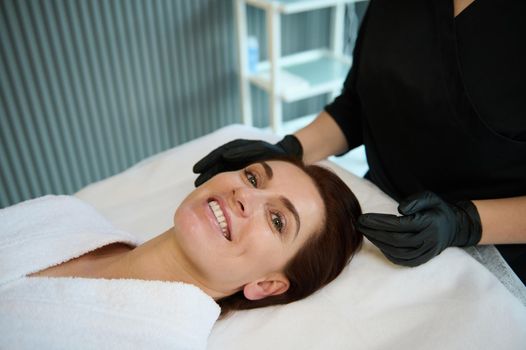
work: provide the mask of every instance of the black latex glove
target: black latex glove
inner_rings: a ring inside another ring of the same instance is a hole
[[[388,259],[394,263],[407,266],[417,266],[426,262],[443,251],[446,247],[455,246],[470,246],[475,245],[480,241],[482,230],[479,214],[474,204],[470,201],[464,201],[453,204],[446,202],[432,192],[424,192],[408,197],[399,204],[398,210],[402,216],[372,213],[361,215],[358,221],[359,230],[374,244],[379,248]]]
[[[202,184],[215,175],[222,172],[229,171],[238,170],[248,165],[258,161],[284,156],[296,158],[301,160],[303,155],[303,150],[300,142],[294,135],[287,135],[280,142],[273,144],[259,140],[251,140],[237,139],[227,143],[215,149],[195,164],[192,172],[200,174],[195,181],[196,187]]]

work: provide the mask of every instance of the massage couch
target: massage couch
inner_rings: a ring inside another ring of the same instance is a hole
[[[208,349],[464,349],[526,349],[526,289],[492,246],[463,249],[451,247],[424,265],[413,268],[397,266],[388,261],[377,248],[365,239],[361,250],[336,280],[307,299],[287,305],[237,312],[215,324],[209,337]],[[196,177],[191,170],[194,163],[217,146],[236,138],[278,140],[279,136],[258,129],[240,125],[232,125],[149,158],[117,175],[86,187],[77,193],[77,197],[91,204],[114,225],[133,234],[140,241],[145,241],[171,227],[174,211],[185,196],[194,188],[193,183]],[[368,181],[358,177],[329,161],[323,161],[322,165],[330,167],[345,181],[358,197],[364,212],[396,213],[397,203]]]

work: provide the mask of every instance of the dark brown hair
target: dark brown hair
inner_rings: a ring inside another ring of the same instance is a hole
[[[287,304],[305,298],[318,290],[336,278],[348,263],[354,254],[360,249],[364,236],[357,230],[356,225],[358,217],[361,213],[361,207],[354,194],[338,176],[328,169],[315,165],[305,165],[301,162],[289,159],[277,159],[291,162],[305,172],[312,179],[320,194],[324,203],[324,221],[319,232],[311,236],[303,246],[287,264],[283,271],[290,283],[289,289],[285,293],[253,301],[246,299],[241,291],[217,301],[221,308],[221,318],[233,310],[244,310],[280,304]]]

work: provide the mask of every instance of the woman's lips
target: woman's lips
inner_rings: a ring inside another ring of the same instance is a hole
[[[207,200],[208,206],[215,225],[221,233],[228,241],[232,241],[232,228],[230,219],[225,202],[221,198],[217,197],[212,197]],[[227,227],[223,228],[221,227],[220,221],[225,223]],[[217,214],[214,212],[214,208]]]

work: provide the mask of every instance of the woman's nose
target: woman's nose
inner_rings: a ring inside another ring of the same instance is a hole
[[[234,207],[237,213],[241,216],[245,217],[249,216],[263,204],[263,197],[261,193],[255,189],[243,188],[238,188],[233,190],[233,195]]]

